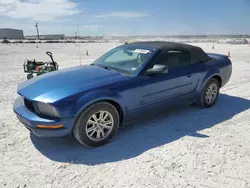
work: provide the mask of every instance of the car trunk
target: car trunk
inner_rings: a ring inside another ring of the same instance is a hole
[[[230,58],[226,55],[222,54],[211,53],[207,53],[207,54],[210,58],[218,60],[216,59],[223,59]]]

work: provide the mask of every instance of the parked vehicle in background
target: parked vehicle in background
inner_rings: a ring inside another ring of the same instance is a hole
[[[229,42],[227,43],[232,44],[248,44],[248,40],[244,38],[242,39],[235,39],[229,40]]]
[[[8,40],[7,39],[5,36],[4,39],[3,38],[2,43],[3,43],[7,44],[11,42]]]
[[[116,133],[122,123],[144,115],[148,112],[154,111],[178,104],[195,103],[200,106],[206,108],[212,107],[216,102],[218,98],[220,89],[229,81],[232,71],[232,65],[230,60],[227,56],[219,54],[208,54],[198,47],[180,43],[160,42],[139,42],[122,45],[111,50],[89,65],[59,70],[39,76],[20,84],[17,91],[20,96],[14,103],[14,110],[21,122],[34,134],[41,137],[60,137],[68,135],[74,135],[81,145],[92,147],[103,145],[109,141]]]

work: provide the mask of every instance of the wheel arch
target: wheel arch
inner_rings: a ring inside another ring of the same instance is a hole
[[[89,107],[93,105],[98,103],[105,102],[110,104],[115,107],[118,113],[120,118],[120,122],[123,122],[124,116],[124,111],[121,105],[115,100],[111,98],[105,97],[101,98],[95,100],[88,103],[78,110],[77,115],[76,113],[75,119],[77,119],[84,110]]]
[[[120,123],[122,123],[124,119],[124,111],[119,103],[113,100],[108,99],[106,100],[102,100],[98,102],[105,102],[109,103],[114,106],[117,110],[120,118]]]
[[[206,85],[210,79],[214,78],[217,79],[220,85],[221,88],[222,86],[222,77],[219,71],[220,70],[216,71],[208,72],[208,73],[204,78],[201,85],[200,86],[198,91],[201,92]]]
[[[213,76],[212,76],[209,80],[213,78],[217,80],[219,83],[219,87],[223,86],[222,85],[222,79],[220,75],[215,75]]]
[[[73,122],[72,129],[72,131],[74,127],[77,120],[83,111],[87,108],[94,104],[102,102],[106,102],[110,104],[115,107],[119,115],[120,119],[120,123],[123,123],[124,118],[125,114],[125,111],[123,107],[119,101],[117,99],[117,95],[101,97],[96,97],[97,92],[96,94],[96,92],[86,96],[88,95],[86,95],[82,97],[78,100],[77,105],[75,105],[74,111],[75,117]],[[89,97],[91,96],[94,97],[93,99],[89,101]],[[98,92],[98,96],[100,93],[101,92]],[[89,102],[86,102],[87,101]]]

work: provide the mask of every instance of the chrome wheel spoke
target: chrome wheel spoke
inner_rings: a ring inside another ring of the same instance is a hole
[[[98,122],[98,120],[96,114],[95,114],[90,117],[93,117],[94,121],[97,122]]]
[[[113,127],[111,126],[107,126],[109,125],[102,124],[101,127],[107,129],[111,129]]]
[[[98,130],[97,133],[97,139],[100,139],[101,137],[100,130]]]
[[[112,124],[112,120],[108,120],[110,121],[107,121],[101,124],[104,125]]]
[[[105,112],[104,111],[100,111],[100,113],[99,120],[103,120],[103,117]]]
[[[103,118],[103,121],[105,121],[108,116],[108,112],[107,114],[106,112]]]
[[[88,134],[89,133],[97,129],[95,128],[97,127],[93,126],[92,127],[87,129]]]
[[[217,90],[216,89],[212,91],[212,94],[215,95],[217,94]]]
[[[90,120],[88,120],[88,124],[96,125],[97,123],[97,122]]]
[[[94,133],[98,132],[95,130],[88,136],[93,136],[94,134]]]
[[[103,138],[105,135],[105,133],[101,127],[100,132]]]
[[[206,102],[210,103],[209,102],[209,97],[206,97]]]
[[[212,97],[210,95],[209,100],[210,103],[212,101]]]

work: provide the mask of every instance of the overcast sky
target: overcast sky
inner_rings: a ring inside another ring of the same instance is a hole
[[[68,35],[74,35],[78,25],[79,25],[81,35],[150,35],[154,34],[158,35],[181,34],[250,34],[250,0],[0,0],[0,28],[14,28],[24,30],[24,35],[36,34],[35,23],[38,22],[41,34],[57,34],[62,33]]]

